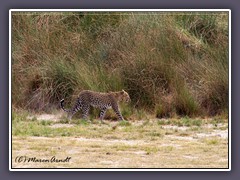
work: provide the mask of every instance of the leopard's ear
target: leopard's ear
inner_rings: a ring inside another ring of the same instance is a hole
[[[122,89],[121,94],[124,94],[125,91]]]
[[[122,89],[123,94],[124,93],[128,93],[126,91]]]

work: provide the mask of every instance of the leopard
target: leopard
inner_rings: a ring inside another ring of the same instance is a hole
[[[82,117],[83,119],[87,119],[91,107],[99,108],[100,112],[99,119],[103,122],[107,109],[113,109],[117,116],[120,121],[124,121],[124,119],[119,109],[118,101],[119,102],[125,102],[127,103],[131,101],[129,94],[124,90],[122,89],[121,91],[109,92],[106,93],[102,92],[97,92],[89,90],[85,90],[81,91],[73,107],[69,109],[65,109],[64,106],[64,100],[63,98],[60,102],[60,106],[62,110],[68,113],[68,118],[71,120],[75,113],[76,114],[80,109],[82,112]]]

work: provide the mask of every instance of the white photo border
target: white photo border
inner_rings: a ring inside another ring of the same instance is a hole
[[[231,171],[231,9],[10,9],[9,12],[9,171]],[[228,66],[229,74],[229,100],[228,123],[228,168],[12,168],[12,113],[11,90],[11,85],[12,81],[11,76],[11,60],[12,48],[11,39],[12,29],[11,24],[12,20],[12,12],[228,12],[229,20],[228,18],[229,46],[229,68]]]

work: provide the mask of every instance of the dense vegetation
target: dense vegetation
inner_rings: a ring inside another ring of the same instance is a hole
[[[50,111],[58,107],[60,99],[65,98],[69,105],[82,89],[88,89],[105,92],[124,89],[128,91],[132,100],[130,106],[125,106],[125,115],[130,115],[138,111],[153,113],[158,117],[187,116],[209,116],[221,114],[228,115],[228,56],[229,52],[228,45],[228,14],[221,12],[208,13],[204,12],[186,13],[149,12],[121,13],[117,12],[105,13],[56,12],[20,13],[15,12],[12,16],[12,104],[14,108],[18,108],[37,111]]]

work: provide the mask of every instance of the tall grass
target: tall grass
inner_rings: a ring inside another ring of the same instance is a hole
[[[215,115],[226,111],[228,107],[228,42],[227,13],[221,13],[193,13],[189,14],[165,13],[147,13],[143,15],[139,13],[58,13],[28,13],[22,14],[14,13],[12,19],[12,102],[15,107],[44,111],[57,107],[60,99],[64,98],[68,99],[68,103],[77,97],[78,93],[84,89],[106,92],[124,89],[128,91],[132,100],[131,107],[153,113],[158,117],[169,117],[177,115],[189,116],[208,115]],[[129,113],[135,111],[124,110]]]

